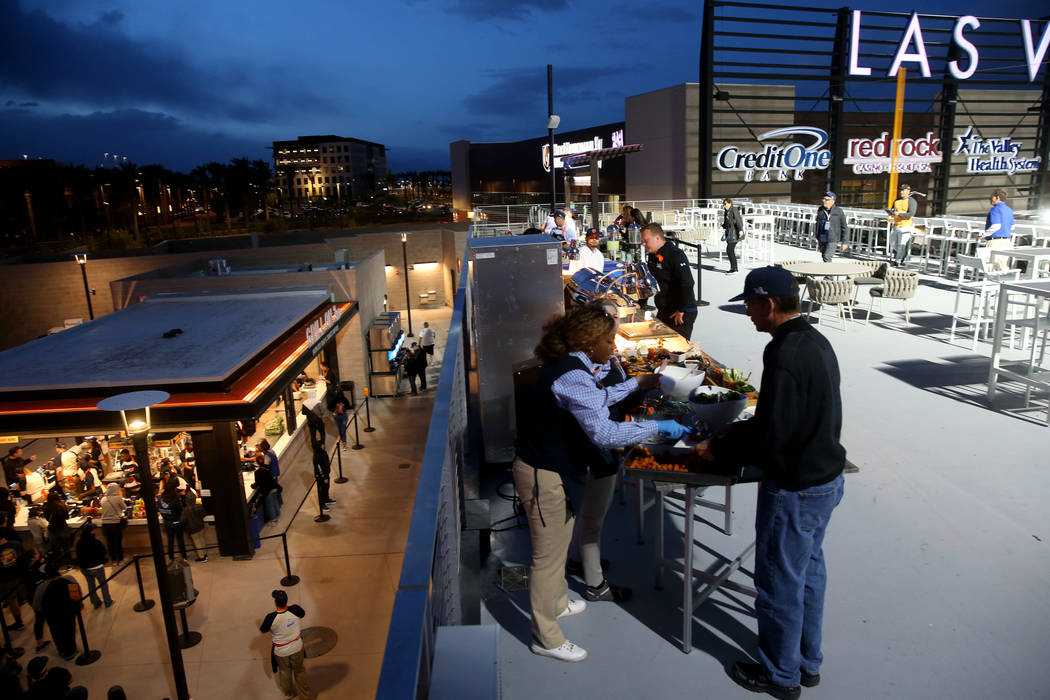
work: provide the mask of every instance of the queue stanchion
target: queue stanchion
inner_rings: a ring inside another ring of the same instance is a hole
[[[89,665],[95,662],[100,658],[101,654],[100,650],[94,650],[90,649],[82,616],[79,609],[77,612],[77,621],[80,633],[83,649],[83,653],[76,657],[75,664],[79,666],[84,666]]]
[[[376,429],[372,426],[370,418],[369,397],[369,392],[367,386],[364,390],[364,394],[365,396],[364,401],[366,413],[366,428],[364,428],[364,432],[374,432]]]
[[[133,606],[133,610],[137,612],[142,612],[150,610],[155,605],[154,601],[145,597],[144,588],[141,570],[139,562],[139,555],[134,555],[133,557],[136,573],[137,584],[140,596],[140,601]]]
[[[280,580],[281,585],[285,587],[294,586],[300,582],[300,578],[291,573],[290,562],[287,543],[286,533],[282,532],[281,535],[284,554],[284,558],[287,575]]]
[[[358,414],[355,410],[354,421],[355,443],[350,447],[354,450],[364,449],[364,445],[360,443],[358,427]]]
[[[336,450],[338,466],[338,471],[339,475],[334,481],[339,484],[346,483],[349,479],[343,475],[343,468],[341,454],[341,450]]]

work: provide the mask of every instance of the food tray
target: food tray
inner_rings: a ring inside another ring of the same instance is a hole
[[[742,467],[715,461],[701,461],[695,457],[690,447],[679,447],[664,445],[639,445],[631,448],[624,457],[625,469],[629,475],[653,480],[697,486],[729,485],[761,481],[763,473],[760,468],[749,466]],[[643,449],[648,451],[657,461],[665,463],[682,463],[696,471],[671,471],[635,468],[631,465],[644,456]]]
[[[678,333],[664,324],[659,322],[645,321],[640,322],[624,323],[619,325],[618,333],[628,340],[653,339],[664,337],[682,337]]]

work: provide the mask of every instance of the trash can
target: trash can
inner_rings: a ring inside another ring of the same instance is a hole
[[[193,584],[191,569],[189,563],[182,559],[176,559],[168,565],[166,572],[169,589],[174,605],[189,605],[195,600],[196,594]]]

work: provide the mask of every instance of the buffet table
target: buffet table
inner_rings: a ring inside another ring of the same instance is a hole
[[[754,540],[734,558],[723,563],[716,574],[693,568],[695,504],[723,510],[722,504],[712,504],[698,498],[708,486],[726,486],[726,502],[724,506],[728,522],[731,486],[742,483],[756,483],[762,479],[762,471],[753,467],[729,467],[712,461],[700,467],[703,471],[687,472],[626,468],[626,474],[639,480],[639,518],[644,517],[644,511],[655,506],[657,522],[654,562],[654,585],[659,590],[663,588],[663,572],[667,567],[682,574],[682,651],[689,654],[692,649],[693,612],[717,590],[723,588],[752,596],[756,595],[755,589],[729,580],[730,576],[739,568],[744,559],[754,551]],[[665,499],[680,489],[685,489],[682,504],[684,511],[683,558],[664,558],[664,517]],[[644,483],[650,481],[656,494],[653,502],[644,504]],[[697,579],[701,582],[700,588],[695,588]]]

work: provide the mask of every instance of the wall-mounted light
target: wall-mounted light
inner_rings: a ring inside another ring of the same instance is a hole
[[[409,268],[418,271],[424,271],[434,269],[439,264],[435,261],[430,261],[426,262],[416,262]]]

